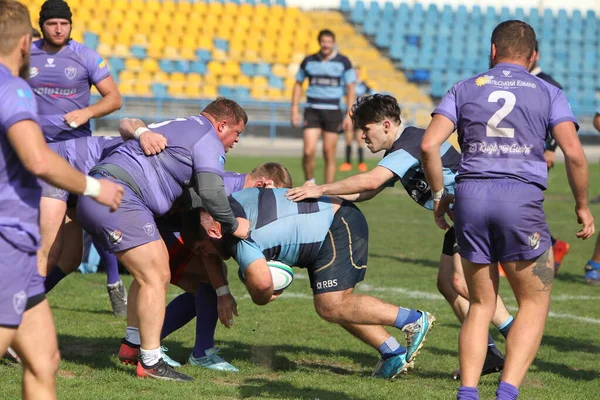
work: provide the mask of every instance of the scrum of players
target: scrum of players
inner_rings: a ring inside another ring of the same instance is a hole
[[[223,371],[238,371],[219,355],[213,339],[218,320],[230,329],[237,311],[223,260],[234,258],[252,301],[261,306],[278,299],[268,262],[274,261],[308,270],[316,313],[324,320],[338,325],[377,351],[380,357],[372,376],[391,380],[412,370],[436,318],[428,311],[386,303],[372,296],[354,294],[354,287],[365,278],[368,261],[368,221],[354,202],[366,201],[399,181],[416,203],[433,211],[436,226],[446,229],[437,284],[462,324],[459,351],[460,369],[454,375],[461,380],[458,399],[477,398],[479,376],[503,370],[497,399],[514,398],[540,343],[549,304],[554,268],[551,241],[541,205],[547,177],[544,143],[550,131],[564,153],[578,219],[582,226],[576,237],[587,239],[594,233],[593,218],[587,206],[587,163],[576,133],[577,125],[562,91],[527,72],[536,58],[534,29],[519,21],[508,21],[496,26],[491,39],[491,70],[455,84],[435,110],[429,128],[402,127],[397,99],[386,95],[361,96],[348,113],[372,153],[386,150],[383,159],[373,170],[324,185],[307,184],[293,189],[289,171],[278,163],[264,163],[245,175],[224,171],[227,153],[234,148],[249,118],[235,101],[219,97],[198,114],[146,125],[140,119],[121,119],[118,138],[92,137],[88,120],[108,114],[121,107],[121,98],[103,60],[95,52],[70,39],[71,12],[65,1],[45,1],[40,13],[41,40],[31,43],[32,28],[26,7],[13,0],[0,0],[0,125],[1,135],[0,186],[4,198],[0,210],[0,244],[4,254],[0,295],[0,352],[8,349],[23,362],[23,397],[56,399],[55,377],[60,357],[54,325],[45,293],[80,264],[81,251],[64,243],[86,231],[98,246],[114,256],[134,278],[127,296],[127,325],[119,350],[119,361],[136,366],[137,377],[181,381],[194,379],[174,369],[181,364],[167,356],[160,340],[197,317],[196,341],[187,363]],[[513,319],[498,296],[498,263],[502,264],[521,307]],[[487,331],[491,320],[508,341],[506,359],[495,347]],[[107,286],[118,304],[125,305],[122,283],[113,277]],[[177,285],[186,292],[166,305],[167,284]],[[90,106],[89,81],[99,89],[103,99]],[[462,155],[446,140],[458,128]],[[527,222],[517,217],[524,212],[531,217]],[[394,337],[385,326],[398,328]],[[60,277],[45,285],[53,273]],[[451,229],[445,216],[456,221]],[[510,86],[507,79],[524,83]]]

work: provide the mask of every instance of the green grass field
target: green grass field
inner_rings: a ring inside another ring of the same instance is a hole
[[[394,304],[431,311],[436,315],[438,322],[416,362],[416,368],[412,373],[393,382],[377,380],[369,376],[378,359],[377,352],[354,339],[340,328],[320,320],[313,309],[307,273],[296,269],[297,279],[278,300],[264,307],[254,306],[236,276],[234,266],[230,264],[231,288],[237,298],[240,315],[231,330],[218,326],[216,337],[223,356],[241,370],[239,374],[212,372],[184,365],[180,370],[195,377],[195,382],[186,384],[136,379],[133,367],[119,364],[116,354],[126,321],[112,317],[103,275],[83,276],[77,273],[60,284],[49,297],[56,321],[62,358],[58,379],[59,399],[307,399],[454,399],[458,383],[451,379],[451,372],[458,366],[457,343],[459,325],[450,308],[437,292],[436,279],[443,232],[434,225],[431,214],[414,203],[401,189],[393,188],[385,191],[373,201],[360,205],[370,224],[371,235],[369,268],[365,281],[357,287],[360,292],[372,294]],[[584,285],[582,267],[592,251],[594,242],[576,241],[574,235],[577,229],[573,208],[574,204],[566,180],[564,167],[560,165],[552,171],[547,194],[546,211],[553,234],[571,243],[571,251],[566,257],[553,288],[553,303],[542,346],[521,389],[521,399],[600,399],[600,313],[598,309],[600,289]],[[169,355],[183,363],[193,347],[195,323],[191,323],[165,340],[164,344],[170,348]],[[1,398],[14,399],[20,397],[20,368],[12,363],[0,366]],[[247,171],[263,160],[232,155],[227,166],[230,170]],[[493,399],[499,375],[483,377],[480,388],[482,399]],[[278,159],[289,167],[297,185],[302,179],[299,159]],[[516,304],[507,282],[502,280],[500,289],[505,301],[514,312]],[[591,182],[599,182],[600,172],[593,166]],[[500,348],[504,349],[504,342],[499,333],[492,329]],[[169,293],[169,301],[179,292],[173,287]],[[600,217],[600,206],[594,206],[593,211]],[[593,185],[591,195],[597,195],[598,187]],[[320,165],[317,177],[323,176]],[[397,339],[403,337],[395,330]]]

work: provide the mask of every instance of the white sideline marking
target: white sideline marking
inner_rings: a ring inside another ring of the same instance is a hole
[[[587,317],[582,317],[574,315],[568,314],[563,314],[550,311],[547,316],[551,318],[563,319],[567,319],[595,324],[600,324],[600,320],[595,318]],[[512,306],[505,307],[510,311],[516,312],[519,308]]]

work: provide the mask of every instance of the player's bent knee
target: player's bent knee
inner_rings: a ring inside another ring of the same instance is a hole
[[[57,348],[47,354],[44,354],[36,356],[35,362],[27,363],[23,365],[24,370],[32,375],[39,381],[50,381],[54,380],[59,368],[61,358],[58,348]]]

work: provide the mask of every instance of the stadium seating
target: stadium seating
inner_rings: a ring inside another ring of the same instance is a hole
[[[404,101],[431,105],[431,100],[394,68],[393,64],[336,12],[306,12],[294,7],[286,7],[283,0],[186,1],[182,0],[68,0],[73,14],[73,38],[96,50],[106,58],[123,95],[187,98],[208,98],[220,95],[246,99],[289,102],[299,64],[304,56],[318,50],[317,33],[320,29],[331,28],[337,33],[339,46],[352,61],[363,66],[363,78],[373,89],[390,91]],[[24,1],[29,7],[35,26],[43,0]]]
[[[365,35],[380,49],[388,52],[390,59],[397,63],[411,82],[422,84],[428,88],[432,97],[439,99],[454,82],[480,72],[488,67],[489,39],[493,28],[501,21],[511,19],[521,19],[531,24],[538,35],[540,44],[541,66],[563,85],[574,112],[579,115],[592,115],[600,102],[596,94],[600,87],[600,43],[598,39],[600,20],[592,10],[582,15],[581,11],[575,9],[570,16],[564,9],[559,11],[516,8],[513,13],[506,7],[499,8],[474,6],[469,10],[463,5],[453,8],[448,5],[441,7],[431,4],[426,7],[419,3],[412,5],[405,3],[395,6],[389,1],[383,6],[374,1],[367,5],[363,0],[357,0],[352,8],[349,0],[341,0],[341,7],[351,22],[362,29]]]

